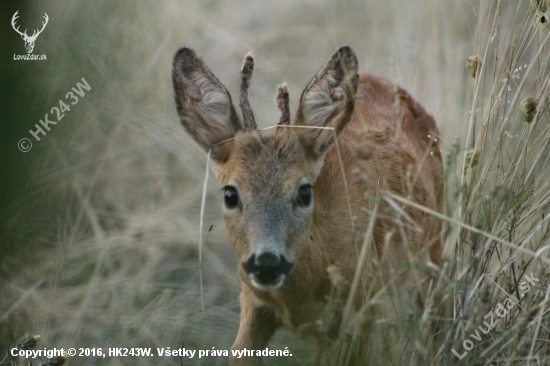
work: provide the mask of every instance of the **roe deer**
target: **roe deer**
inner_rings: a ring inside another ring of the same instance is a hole
[[[240,260],[238,273],[242,282],[240,328],[231,350],[256,350],[265,348],[276,329],[284,325],[295,332],[299,326],[313,323],[321,317],[334,285],[327,272],[328,267],[336,268],[340,277],[348,286],[342,297],[350,296],[349,285],[353,282],[366,226],[374,213],[374,197],[385,191],[400,195],[435,211],[442,209],[443,181],[441,154],[438,145],[438,132],[434,119],[402,89],[382,79],[366,75],[358,76],[356,55],[348,46],[341,46],[313,78],[303,92],[295,118],[291,124],[286,85],[278,87],[277,101],[283,115],[271,135],[259,133],[248,99],[248,89],[254,63],[251,53],[246,55],[241,73],[240,105],[243,117],[242,123],[233,105],[230,94],[192,49],[182,47],[175,55],[172,74],[177,112],[185,130],[210,155],[214,171],[223,188],[223,215],[230,241]],[[419,210],[387,200],[378,200],[386,211],[373,218],[370,245],[385,271],[414,256],[424,263],[441,264],[440,236],[441,224]],[[231,364],[262,365],[261,357],[231,357]],[[362,305],[364,285],[352,301],[355,311]],[[399,228],[388,212],[393,210],[404,224]]]

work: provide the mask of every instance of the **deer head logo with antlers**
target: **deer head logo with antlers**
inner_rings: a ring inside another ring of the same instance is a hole
[[[43,24],[42,29],[38,30],[34,30],[32,36],[28,36],[26,32],[27,30],[23,32],[19,31],[19,25],[16,29],[16,20],[19,16],[18,15],[18,10],[13,16],[11,23],[14,30],[21,35],[25,43],[25,46],[27,53],[31,54],[34,48],[35,42],[39,34],[43,31],[47,24],[49,19],[47,14],[45,13],[44,17],[45,21]]]

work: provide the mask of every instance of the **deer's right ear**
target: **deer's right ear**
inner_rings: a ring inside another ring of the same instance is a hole
[[[201,58],[197,57],[194,51],[189,48],[181,48],[176,54],[173,62],[172,77],[176,106],[181,123],[189,135],[206,151],[212,150],[211,158],[221,163],[227,161],[233,141],[223,142],[234,137],[236,133],[243,128],[239,118],[233,106],[229,92],[211,72]]]

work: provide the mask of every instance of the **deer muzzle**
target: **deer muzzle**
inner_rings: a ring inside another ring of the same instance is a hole
[[[241,264],[251,280],[253,286],[260,290],[271,291],[280,287],[291,270],[293,266],[293,263],[289,262],[283,254],[278,256],[270,252],[265,252],[259,255],[252,254],[247,261],[246,261]]]

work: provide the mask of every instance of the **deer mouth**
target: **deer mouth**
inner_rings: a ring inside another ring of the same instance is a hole
[[[268,291],[272,291],[280,287],[283,283],[286,277],[294,265],[286,259],[284,255],[277,256],[271,253],[263,253],[258,256],[252,254],[248,260],[241,264],[251,280],[253,286],[259,290]]]

